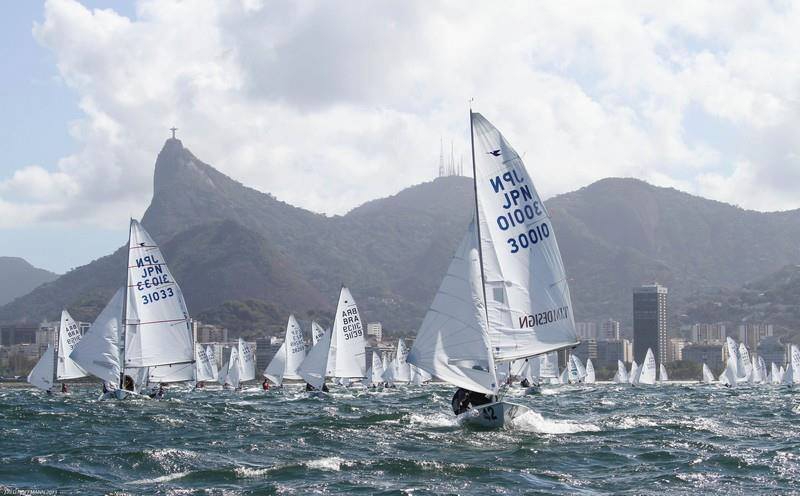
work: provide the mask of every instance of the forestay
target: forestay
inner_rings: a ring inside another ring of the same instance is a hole
[[[333,371],[333,376],[339,378],[364,378],[366,374],[366,359],[364,337],[361,319],[355,302],[347,287],[342,287],[337,308],[333,329],[333,333],[336,337],[335,364]]]
[[[70,356],[75,347],[81,338],[80,328],[65,309],[61,312],[61,318],[58,336],[58,348],[56,370],[56,380],[63,380],[81,378],[87,376],[87,372],[76,363]]]
[[[483,271],[489,334],[492,352],[496,360],[505,361],[532,356],[578,344],[568,283],[550,217],[520,157],[496,128],[479,113],[471,113],[474,144],[475,181]]]
[[[52,390],[53,384],[54,368],[55,354],[52,345],[49,344],[46,350],[27,377],[27,382],[40,389],[46,391]]]
[[[194,348],[188,311],[180,288],[166,265],[165,259],[159,248],[140,224],[132,218],[130,226],[130,236],[128,266],[128,280],[125,343],[125,367],[140,367],[190,362],[194,361]]]
[[[124,288],[120,288],[106,306],[83,337],[75,346],[70,356],[74,361],[88,373],[113,386],[119,385],[121,374],[120,351],[120,326],[123,308]]]
[[[496,394],[498,390],[494,361],[489,345],[482,289],[480,285],[480,264],[477,246],[476,228],[473,221],[453,257],[441,284],[421,325],[407,359],[411,363],[442,380],[462,388],[486,394]]]

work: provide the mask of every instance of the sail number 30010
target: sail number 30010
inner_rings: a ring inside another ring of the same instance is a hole
[[[144,305],[151,303],[175,296],[172,288],[165,288],[167,289],[158,290],[151,293],[143,294],[142,297],[142,301]]]
[[[516,253],[521,249],[525,249],[536,244],[543,239],[548,238],[550,234],[549,227],[545,221],[525,232],[521,233],[517,237],[508,238],[507,243],[509,245],[511,254]]]

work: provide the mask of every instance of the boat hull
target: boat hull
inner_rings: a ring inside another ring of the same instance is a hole
[[[506,427],[516,418],[528,411],[527,407],[513,403],[503,402],[494,402],[488,404],[477,406],[457,416],[458,420],[461,425],[493,429]]]

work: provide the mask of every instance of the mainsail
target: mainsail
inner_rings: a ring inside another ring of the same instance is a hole
[[[121,376],[120,341],[121,322],[123,307],[124,288],[120,288],[99,315],[84,336],[75,346],[69,357],[87,372],[99,378],[110,385],[119,385]]]
[[[635,360],[632,361],[632,362],[630,371],[628,375],[628,382],[632,384],[634,383],[636,379],[639,372],[639,366]]]
[[[616,382],[623,383],[627,383],[629,382],[628,378],[628,374],[624,364],[621,360],[618,360],[618,368],[616,376],[617,379]]]
[[[568,284],[551,219],[520,157],[497,129],[479,113],[470,113],[474,143],[474,164],[477,217],[479,222],[480,244],[489,334],[493,355],[497,361],[506,361],[536,355],[578,344]]]
[[[705,363],[703,363],[702,370],[702,381],[707,384],[710,384],[714,382],[714,376],[711,371]]]
[[[636,375],[634,382],[634,384],[655,384],[656,376],[656,363],[652,349],[648,348],[645,358]]]
[[[301,327],[293,315],[290,315],[286,326],[284,341],[282,345],[265,370],[264,375],[271,381],[277,385],[282,385],[284,379],[297,380],[303,379],[298,373],[298,369],[303,362],[305,357],[305,343]]]
[[[752,381],[753,368],[749,352],[744,343],[740,343],[739,346],[738,365],[737,365],[740,375],[741,379],[748,381]]]
[[[323,327],[319,325],[316,321],[311,321],[312,341],[312,346],[317,344],[317,343],[324,333],[325,331]]]
[[[372,356],[372,363],[367,375],[366,384],[374,386],[380,385],[383,381],[384,369],[383,364],[378,354],[373,351]]]
[[[46,350],[27,377],[27,382],[44,391],[49,391],[53,388],[54,366],[55,357],[52,345],[49,344]]]
[[[659,365],[659,381],[661,382],[665,382],[669,380],[667,371],[663,363]]]
[[[195,363],[190,362],[188,363],[173,364],[148,367],[147,381],[152,384],[165,383],[188,382],[196,380],[196,376]]]
[[[218,377],[216,363],[212,346],[209,345],[204,348],[202,345],[196,344],[195,349],[196,381],[216,381]]]
[[[231,349],[227,373],[226,383],[232,386],[237,389],[239,388],[240,380],[240,374],[241,370],[237,346]]]
[[[735,341],[729,336],[726,339],[726,343],[725,348],[727,352],[728,359],[727,364],[733,375],[733,376],[738,378],[740,375],[740,370],[738,365],[739,361],[738,348]]]
[[[392,382],[401,383],[406,383],[411,382],[411,370],[410,365],[407,360],[408,351],[402,337],[398,341],[397,350],[395,357],[391,365],[393,367],[392,376]]]
[[[61,380],[81,378],[87,376],[87,372],[76,363],[70,356],[75,346],[81,339],[80,329],[78,325],[66,310],[62,310],[60,325],[58,335],[58,348],[56,370],[56,379]]]
[[[190,362],[194,362],[194,346],[188,311],[180,288],[166,265],[165,259],[159,248],[138,221],[132,219],[130,225],[130,234],[128,264],[125,346],[124,355],[125,367],[142,367]]]
[[[364,378],[366,374],[366,359],[364,335],[361,319],[355,302],[348,288],[342,286],[336,312],[333,329],[336,341],[335,356],[335,365],[333,371],[333,376],[339,378]]]
[[[586,374],[584,382],[588,384],[592,384],[596,382],[595,370],[591,359],[587,359],[586,368]]]

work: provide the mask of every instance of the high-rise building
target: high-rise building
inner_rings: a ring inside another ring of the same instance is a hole
[[[678,361],[683,360],[683,356],[682,352],[685,347],[689,344],[687,340],[682,338],[673,338],[669,340],[669,361]]]
[[[195,342],[200,343],[207,343],[218,342],[223,343],[228,341],[228,330],[222,327],[210,324],[205,324],[199,321],[192,321],[193,330],[194,332]]]
[[[587,339],[583,338],[578,346],[570,350],[570,354],[578,356],[583,362],[590,358],[596,361],[597,357],[597,350],[598,352],[597,341],[594,339]]]
[[[575,322],[577,337],[582,340],[587,339],[597,339],[597,324],[594,322]]]
[[[603,366],[612,367],[616,366],[618,360],[621,361],[626,362],[626,341],[622,340],[597,341],[597,357],[596,361],[599,366]]]
[[[607,319],[601,323],[600,334],[598,337],[599,340],[610,341],[616,341],[620,339],[620,322],[612,319]]]
[[[375,336],[377,342],[382,342],[382,324],[379,322],[371,322],[367,324],[367,335]]]
[[[727,335],[725,324],[719,323],[710,324],[702,323],[697,323],[692,326],[691,335],[691,341],[696,344],[720,344],[724,343]]]
[[[782,344],[777,336],[770,336],[761,339],[756,350],[758,355],[764,360],[769,370],[772,362],[779,366],[785,366],[787,363],[787,356],[786,347]]]
[[[753,350],[757,349],[758,345],[762,338],[773,336],[773,324],[761,324],[747,323],[738,326],[738,330],[739,340],[745,344],[749,350]]]
[[[634,358],[638,363],[642,363],[649,347],[653,350],[658,365],[669,361],[669,354],[667,327],[667,288],[657,284],[646,285],[633,289]]]
[[[705,363],[716,374],[722,371],[724,362],[723,357],[723,350],[724,346],[720,346],[716,344],[692,344],[682,348],[682,358],[683,360],[700,364]]]

